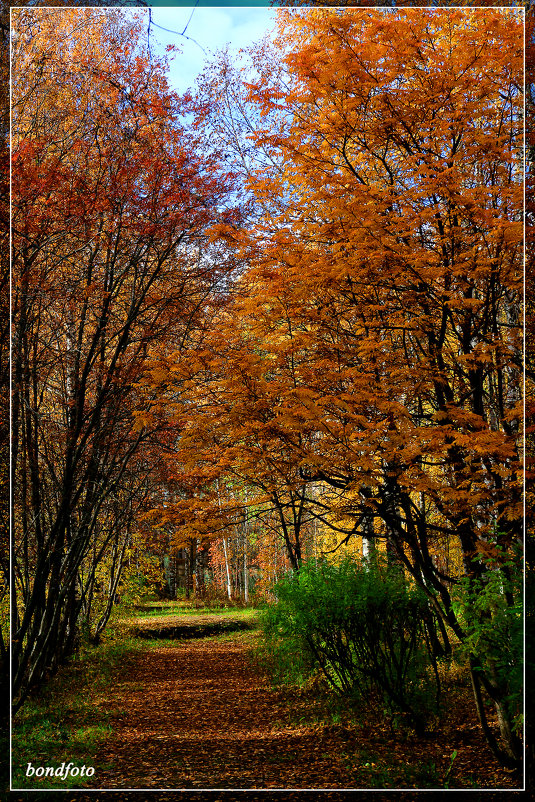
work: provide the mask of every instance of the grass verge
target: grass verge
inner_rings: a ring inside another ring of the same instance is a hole
[[[193,618],[191,617],[213,616],[230,617],[234,619],[246,619],[257,616],[258,612],[255,608],[249,607],[211,607],[213,606],[199,607],[187,606],[183,604],[170,604],[146,608],[142,607],[133,608],[130,612],[129,618],[142,619],[164,618],[171,617],[175,619],[182,617]]]
[[[44,686],[39,690],[39,694],[29,698],[13,720],[12,748],[13,786],[18,789],[55,789],[84,788],[92,780],[87,775],[87,768],[93,765],[97,749],[110,733],[110,718],[119,711],[110,706],[109,691],[117,677],[127,669],[129,664],[144,646],[137,641],[121,633],[120,637],[110,636],[95,648],[85,647]],[[28,767],[52,767],[58,771],[63,762],[79,769],[79,776],[50,776],[36,777]],[[81,776],[83,766],[85,775]]]

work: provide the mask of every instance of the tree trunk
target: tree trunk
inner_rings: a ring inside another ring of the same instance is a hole
[[[231,580],[229,566],[227,547],[227,539],[223,537],[223,547],[225,567],[226,577],[227,595],[229,600],[231,600],[232,596]]]

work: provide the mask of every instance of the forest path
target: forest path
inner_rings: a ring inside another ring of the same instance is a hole
[[[259,667],[249,660],[247,653],[254,637],[253,633],[237,633],[223,637],[181,641],[147,650],[137,658],[126,676],[121,676],[114,688],[113,706],[125,712],[113,718],[113,734],[97,754],[93,787],[112,788],[204,789],[291,788],[333,788],[356,787],[345,766],[344,753],[355,750],[355,735],[342,727],[301,726],[298,722],[300,706],[309,704],[287,691],[273,689]]]

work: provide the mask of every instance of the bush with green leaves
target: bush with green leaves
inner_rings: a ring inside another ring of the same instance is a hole
[[[304,668],[320,669],[331,688],[349,699],[380,694],[389,714],[397,718],[402,717],[419,733],[424,731],[430,717],[438,712],[440,686],[433,646],[436,641],[435,620],[427,598],[421,590],[409,583],[400,571],[372,563],[358,563],[349,558],[337,564],[323,562],[316,566],[305,566],[297,573],[284,579],[275,586],[276,603],[266,608],[261,616],[265,652],[270,653],[280,675],[302,673]]]
[[[522,708],[523,690],[523,577],[521,553],[509,553],[497,546],[493,546],[493,555],[485,559],[486,569],[480,576],[464,577],[457,585],[453,607],[464,632],[464,637],[458,652],[474,664],[476,671],[485,676],[484,687],[491,699],[503,699],[513,731],[520,735],[523,722]]]

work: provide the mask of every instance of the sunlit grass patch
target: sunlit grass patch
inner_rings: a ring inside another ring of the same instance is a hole
[[[135,608],[129,611],[129,619],[178,619],[194,617],[195,618],[205,616],[217,616],[244,619],[248,619],[257,615],[258,611],[251,607],[243,608],[230,606],[226,607],[214,607],[210,606],[202,607],[187,606],[182,603],[176,603],[159,606],[141,607]]]

